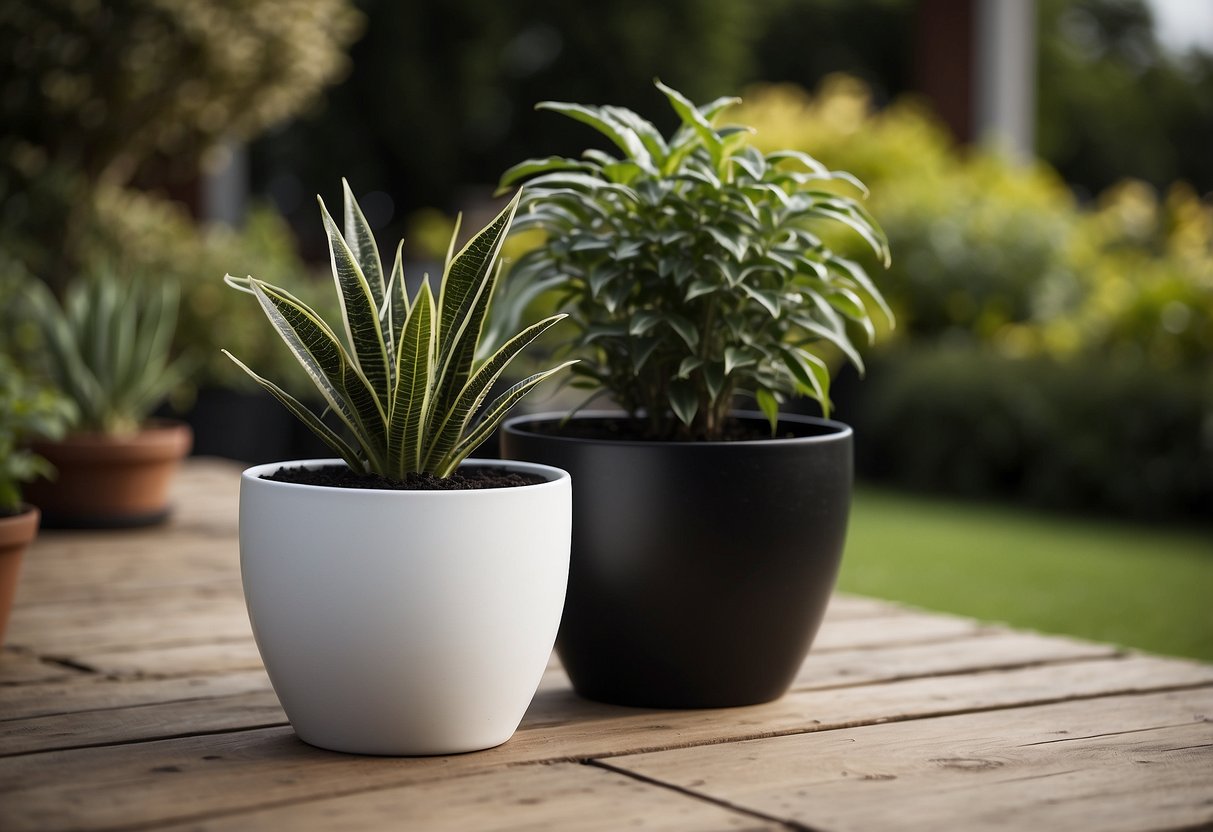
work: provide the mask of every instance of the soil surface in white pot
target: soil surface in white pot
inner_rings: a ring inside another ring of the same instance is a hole
[[[458,470],[450,476],[443,478],[431,474],[410,472],[401,480],[390,479],[377,474],[359,474],[345,466],[330,465],[316,468],[289,467],[283,466],[272,474],[262,475],[262,479],[288,483],[358,489],[435,491],[440,490],[468,490],[506,488],[534,485],[547,481],[542,477],[510,470],[504,467],[472,467]]]

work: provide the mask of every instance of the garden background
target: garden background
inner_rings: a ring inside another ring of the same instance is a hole
[[[888,233],[895,261],[881,281],[897,313],[898,327],[867,355],[867,379],[840,371],[836,416],[856,426],[859,486],[842,588],[1026,626],[1213,660],[1213,166],[1213,21],[1204,41],[1163,45],[1152,6],[1140,0],[1040,0],[1036,4],[1036,157],[1018,160],[961,140],[937,114],[920,76],[925,10],[964,15],[969,0],[837,0],[556,2],[280,0],[189,2],[47,0],[0,6],[0,296],[32,274],[58,288],[74,275],[105,267],[179,282],[185,295],[177,350],[197,357],[200,369],[171,403],[195,425],[198,450],[257,462],[312,454],[298,428],[218,353],[225,346],[302,391],[304,381],[249,299],[223,287],[223,273],[253,273],[324,305],[323,239],[311,195],[334,199],[346,175],[381,240],[403,238],[414,277],[440,260],[456,211],[478,228],[499,173],[523,157],[573,153],[590,135],[533,105],[544,99],[621,104],[658,118],[665,110],[651,82],[657,76],[699,101],[736,92],[745,99],[732,118],[756,126],[761,149],[797,148],[858,176],[871,188],[870,208]],[[38,339],[28,322],[7,321],[4,349],[33,363]]]

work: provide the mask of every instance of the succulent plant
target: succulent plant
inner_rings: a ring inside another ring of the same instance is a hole
[[[618,404],[645,422],[653,438],[714,439],[722,436],[735,393],[752,394],[775,430],[780,402],[792,394],[812,397],[828,412],[830,371],[818,348],[829,344],[862,370],[862,359],[852,340],[851,325],[874,337],[873,306],[892,323],[892,314],[862,265],[832,249],[824,236],[834,227],[854,234],[886,266],[891,258],[880,226],[845,188],[867,195],[863,185],[848,173],[830,170],[806,153],[790,151],[763,154],[748,144],[749,128],[712,126],[719,113],[739,99],[723,97],[697,108],[680,93],[657,82],[683,124],[668,140],[648,121],[628,109],[550,102],[537,105],[589,125],[618,148],[618,156],[591,149],[577,159],[558,157],[525,160],[504,173],[501,189],[528,182],[514,230],[542,229],[547,241],[520,258],[506,279],[513,314],[541,292],[555,289],[578,331],[572,350],[584,360],[574,370],[580,386],[611,393]]]
[[[354,470],[400,480],[410,473],[427,473],[446,478],[490,434],[513,406],[538,384],[575,361],[542,371],[519,381],[485,404],[491,389],[520,350],[565,316],[555,315],[523,329],[484,361],[475,362],[488,307],[499,275],[498,255],[518,205],[518,196],[456,254],[454,249],[458,226],[451,240],[437,299],[427,277],[410,301],[406,291],[401,242],[390,275],[385,275],[375,239],[347,183],[344,179],[344,232],[319,200],[343,317],[337,328],[329,325],[316,312],[284,290],[254,278],[224,277],[229,285],[254,295],[270,322],[311,379],[327,407],[354,440],[349,441],[294,397],[227,354],[316,434]]]
[[[173,281],[142,279],[122,280],[111,270],[103,269],[70,283],[61,305],[43,282],[28,280],[25,296],[42,331],[51,380],[75,405],[79,415],[72,427],[79,431],[128,436],[138,431],[152,411],[187,374],[192,362],[185,358],[172,359],[171,348],[179,301],[179,290]]]

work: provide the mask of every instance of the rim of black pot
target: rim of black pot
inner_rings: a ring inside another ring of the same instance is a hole
[[[718,447],[759,446],[767,447],[776,445],[834,442],[852,435],[854,430],[845,423],[827,418],[796,414],[780,414],[779,420],[793,423],[810,424],[825,428],[831,432],[818,435],[736,440],[666,440],[608,439],[565,436],[557,433],[540,432],[522,427],[523,423],[562,421],[568,414],[564,412],[552,411],[510,417],[502,424],[502,430],[509,430],[517,433],[561,442],[641,446]],[[631,418],[624,410],[593,410],[577,412],[570,420],[587,419],[627,419]],[[766,421],[766,415],[758,411],[736,410],[729,413],[736,418]]]

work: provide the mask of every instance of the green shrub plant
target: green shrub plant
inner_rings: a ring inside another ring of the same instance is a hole
[[[739,99],[723,97],[697,107],[675,89],[656,83],[682,124],[669,138],[632,110],[554,102],[537,105],[590,126],[617,147],[617,156],[590,148],[578,158],[553,157],[523,161],[501,176],[501,189],[527,181],[515,229],[541,229],[547,239],[519,260],[507,278],[518,307],[542,291],[554,288],[576,331],[571,350],[584,360],[573,369],[581,386],[604,393],[645,424],[650,438],[710,440],[723,437],[736,393],[752,395],[775,431],[780,402],[798,394],[815,399],[828,413],[830,371],[822,352],[837,351],[863,369],[852,332],[875,338],[874,309],[891,325],[892,315],[862,264],[837,252],[825,235],[840,229],[851,233],[884,266],[891,260],[884,233],[858,199],[867,191],[851,174],[830,169],[800,150],[762,153],[751,145],[749,127],[713,125],[719,115]]]

